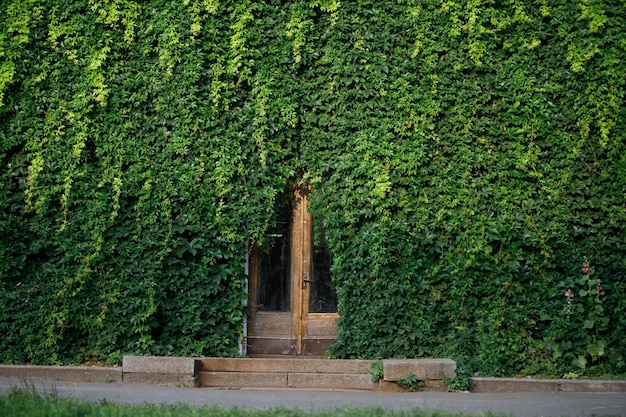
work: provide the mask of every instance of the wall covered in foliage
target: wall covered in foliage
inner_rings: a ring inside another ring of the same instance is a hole
[[[2,0],[0,10],[0,184],[0,362],[71,363],[94,357],[116,362],[122,353],[194,355],[236,355],[241,333],[245,293],[244,259],[248,240],[258,240],[273,219],[275,202],[284,189],[303,179],[313,185],[312,211],[323,219],[334,258],[333,275],[340,303],[339,339],[332,348],[334,356],[357,358],[447,356],[484,375],[626,373],[626,201],[626,5],[622,0],[532,1],[429,0],[367,1],[71,0]]]

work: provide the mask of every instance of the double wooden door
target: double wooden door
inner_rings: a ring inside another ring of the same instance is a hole
[[[249,307],[247,349],[249,355],[322,355],[336,338],[337,302],[336,293],[330,278],[331,257],[325,242],[324,231],[319,227],[314,229],[311,215],[307,210],[307,196],[298,190],[285,203],[277,226],[266,234],[264,242],[251,248],[249,284]]]

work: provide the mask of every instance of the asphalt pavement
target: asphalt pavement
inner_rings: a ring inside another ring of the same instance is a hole
[[[34,387],[40,393],[76,398],[81,400],[114,402],[128,404],[160,403],[217,406],[227,409],[235,407],[246,409],[268,409],[282,407],[289,409],[309,410],[380,407],[384,409],[401,410],[426,409],[480,415],[488,413],[505,414],[522,417],[549,416],[626,416],[626,395],[622,393],[517,393],[501,394],[425,392],[409,393],[395,393],[352,391],[241,389],[234,390],[201,388],[183,388],[124,383],[101,383],[32,381],[4,378],[0,380],[0,392],[5,393],[14,388]]]

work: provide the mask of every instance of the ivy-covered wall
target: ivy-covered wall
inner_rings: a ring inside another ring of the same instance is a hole
[[[626,5],[623,0],[531,1],[428,0],[369,1],[69,0],[2,0],[0,10],[0,316],[0,362],[70,363],[92,358],[118,361],[123,353],[235,356],[244,315],[245,279],[242,266],[248,241],[258,240],[273,220],[276,201],[285,189],[302,180],[313,184],[312,210],[324,223],[334,259],[333,276],[340,302],[339,338],[331,350],[334,356],[363,358],[442,356],[456,358],[468,372],[490,375],[540,374],[544,375],[626,374]]]

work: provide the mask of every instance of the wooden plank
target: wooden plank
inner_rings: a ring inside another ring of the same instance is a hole
[[[334,338],[329,339],[317,338],[302,338],[302,350],[301,354],[305,356],[321,356],[325,354],[332,344],[336,339]]]
[[[336,326],[336,322],[338,318],[338,313],[309,313],[307,316],[307,330],[304,337],[312,337],[331,338],[336,339],[338,335]]]
[[[296,355],[296,348],[297,342],[295,338],[286,338],[270,337],[266,338],[260,337],[248,337],[247,342],[247,350],[249,354],[266,354],[289,355]]]
[[[249,331],[248,335],[252,337],[256,336],[265,337],[270,337],[289,338],[293,336],[292,322],[293,320],[292,313],[270,312],[257,312],[253,321],[249,325]]]
[[[306,239],[305,230],[303,223],[306,211],[306,197],[302,195],[297,188],[294,192],[292,234],[292,247],[291,249],[293,262],[292,267],[291,282],[293,306],[293,333],[296,337],[296,351],[299,355],[302,350],[301,342],[302,338],[303,326],[302,322],[303,316],[303,293],[302,289],[303,267],[303,263],[305,260],[305,253],[303,250],[303,245]]]

